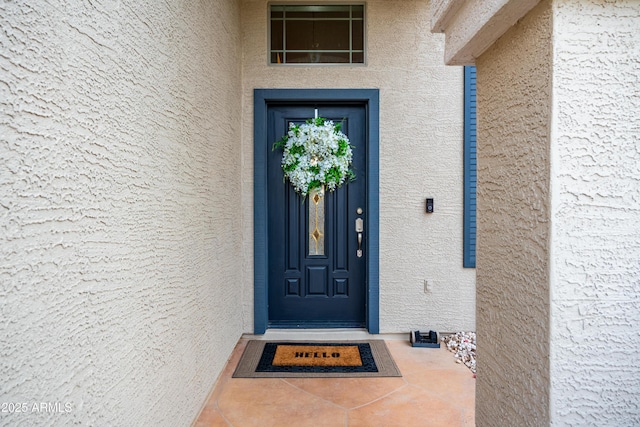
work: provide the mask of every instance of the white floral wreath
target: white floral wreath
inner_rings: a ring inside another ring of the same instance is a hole
[[[328,190],[332,191],[341,186],[347,179],[352,180],[356,178],[350,167],[352,160],[352,148],[346,135],[341,132],[341,124],[320,117],[307,120],[305,124],[297,125],[292,123],[287,134],[279,141],[275,143],[273,148],[283,148],[282,168],[286,179],[288,179],[298,193],[304,197],[315,188],[319,188],[325,185]]]

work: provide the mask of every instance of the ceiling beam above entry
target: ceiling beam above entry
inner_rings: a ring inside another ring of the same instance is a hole
[[[431,31],[435,33],[445,33],[445,55],[444,62],[448,65],[473,65],[476,59],[512,26],[538,4],[540,0],[432,0],[431,7]]]

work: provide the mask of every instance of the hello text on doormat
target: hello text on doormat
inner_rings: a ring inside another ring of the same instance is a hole
[[[283,345],[277,345],[272,364],[275,366],[362,366],[362,360],[359,349],[357,345],[347,346],[313,345]]]

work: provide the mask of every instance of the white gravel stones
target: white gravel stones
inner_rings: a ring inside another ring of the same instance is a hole
[[[476,332],[459,332],[442,338],[441,341],[446,344],[448,350],[455,353],[456,362],[461,363],[468,367],[475,375],[476,371]]]

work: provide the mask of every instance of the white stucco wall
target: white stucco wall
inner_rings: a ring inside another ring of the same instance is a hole
[[[553,425],[640,425],[640,365],[637,354],[640,343],[640,4],[634,0],[609,2],[574,0],[555,0],[554,5],[554,77],[553,81],[554,121],[552,140],[553,213],[552,288],[551,419]]]
[[[478,77],[479,155],[477,313],[479,350],[476,419],[477,425],[640,425],[640,365],[636,362],[640,335],[640,157],[638,132],[640,120],[640,3],[634,0],[547,0],[525,16],[477,59]],[[456,22],[458,10],[444,8],[454,2],[438,0],[434,29],[446,31],[448,40],[460,38],[462,29],[449,27],[441,22]],[[460,57],[472,51],[475,43],[468,43],[453,54]],[[465,2],[462,8],[479,9],[477,2]],[[526,161],[513,165],[527,151]],[[512,290],[525,282],[527,289]],[[538,387],[522,387],[528,382]]]
[[[548,426],[549,378],[549,305],[550,169],[549,146],[551,103],[552,38],[550,2],[544,1],[477,59],[478,131],[478,187],[477,308],[478,369],[476,391],[476,425],[481,426]]]
[[[0,426],[34,425],[165,426],[188,425],[197,415],[211,387],[241,333],[241,273],[240,126],[241,106],[239,8],[237,1],[108,2],[1,2],[0,7],[0,403],[26,403],[28,413],[0,413]],[[33,404],[53,403],[65,413],[33,413]]]
[[[475,329],[475,270],[462,268],[463,142],[463,68],[445,67],[442,61],[444,37],[429,32],[429,2],[418,0],[407,1],[371,0],[366,3],[367,33],[367,64],[363,66],[306,66],[276,67],[267,65],[267,25],[268,9],[266,0],[243,0],[242,6],[243,50],[243,184],[245,277],[243,306],[245,331],[253,331],[253,88],[380,88],[380,332],[407,332],[411,329],[428,328],[443,331]],[[435,198],[435,214],[425,214],[425,200],[428,196]],[[424,279],[431,283],[432,292],[424,293]]]

